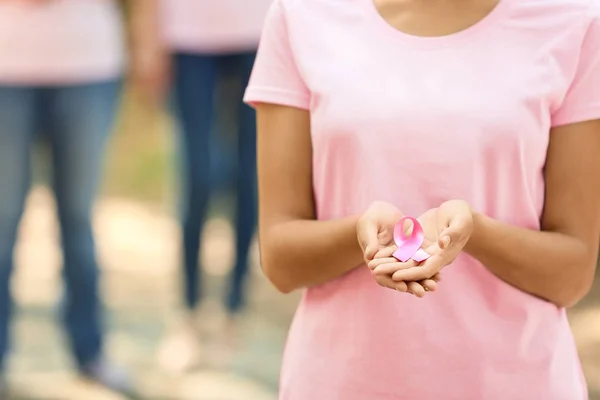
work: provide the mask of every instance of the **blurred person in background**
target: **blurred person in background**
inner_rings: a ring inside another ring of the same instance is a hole
[[[211,155],[211,132],[214,125],[215,110],[219,112],[226,108],[234,108],[237,113],[237,154],[235,228],[235,260],[225,301],[228,314],[233,316],[243,308],[245,301],[244,285],[249,266],[249,252],[256,225],[256,193],[255,115],[253,110],[242,102],[242,89],[247,84],[252,67],[265,16],[271,0],[166,0],[164,4],[165,20],[164,30],[166,41],[172,52],[173,89],[176,115],[180,128],[182,167],[182,208],[184,301],[193,330],[208,322],[197,316],[195,311],[202,298],[200,241],[207,214],[211,190]],[[240,91],[231,103],[215,104],[215,91],[221,79],[232,75],[240,81]]]
[[[10,281],[14,265],[13,254],[18,228],[30,184],[31,151],[38,129],[47,135],[52,153],[52,186],[56,199],[64,262],[63,273],[65,284],[64,325],[77,368],[83,376],[120,393],[132,390],[126,373],[107,362],[105,358],[101,300],[99,296],[99,274],[91,218],[92,209],[102,168],[104,149],[117,112],[125,63],[125,38],[121,6],[117,0],[0,0],[0,374],[5,372],[9,343],[10,319],[13,307],[10,290]],[[132,69],[140,82],[151,82],[156,87],[156,43],[156,1],[152,0],[131,1],[131,36],[133,48]],[[0,399],[6,392],[6,382],[0,379]]]

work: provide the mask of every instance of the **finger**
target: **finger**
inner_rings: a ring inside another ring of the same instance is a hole
[[[391,257],[396,250],[397,250],[397,246],[393,245],[389,245],[391,246],[386,246],[385,248],[379,249],[377,253],[375,254],[373,258],[375,259],[380,258],[386,258]]]
[[[438,273],[432,277],[433,278],[430,278],[436,282],[440,282],[441,280],[441,275],[442,274]]]
[[[408,290],[408,286],[406,283],[402,282],[398,282],[392,281],[390,277],[388,276],[378,276],[380,277],[375,277],[375,281],[381,286],[387,288],[402,292],[407,292]]]
[[[449,248],[451,246],[452,242],[452,237],[450,229],[446,229],[440,236],[438,240],[438,245],[440,249],[445,250]]]
[[[382,265],[394,263],[392,264],[396,264],[400,263],[396,258],[392,257],[380,258],[376,257],[367,264],[369,268],[373,270],[374,269]]]
[[[417,268],[400,269],[393,273],[392,279],[396,281],[412,281],[416,282],[427,279],[431,279],[435,275],[445,266],[443,254],[434,254]]]
[[[385,263],[378,266],[372,270],[375,275],[387,275],[385,276],[393,275],[396,271],[400,270],[411,269],[418,265],[413,261],[411,260],[405,263],[397,261],[392,263]],[[397,281],[402,281],[402,279],[394,280]]]
[[[432,292],[436,290],[437,288],[437,283],[435,280],[431,279],[427,279],[420,282],[419,282],[424,289],[429,292]]]
[[[464,237],[465,233],[468,229],[469,223],[467,218],[461,215],[457,215],[452,218],[448,227],[440,234],[438,244],[442,250],[448,249],[451,246],[456,243],[460,243]]]
[[[375,276],[386,276],[391,279],[392,275],[397,271],[402,269],[411,268],[404,263],[397,262],[393,263],[384,264],[380,265],[374,269],[371,270]]]
[[[421,298],[425,296],[425,289],[417,282],[409,282],[407,283],[408,287],[408,291],[417,297]]]
[[[391,279],[388,278],[383,276],[376,276],[375,279],[376,283],[380,286],[385,287],[383,288],[395,289],[395,287],[392,282]]]
[[[394,286],[397,291],[402,292],[404,293],[408,291],[408,285],[404,282],[394,282],[392,281]]]

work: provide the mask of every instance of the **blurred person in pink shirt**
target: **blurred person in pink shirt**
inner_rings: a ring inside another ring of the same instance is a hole
[[[215,109],[232,107],[236,110],[238,130],[236,188],[237,193],[235,219],[236,257],[226,301],[227,310],[232,316],[244,307],[244,283],[248,268],[248,254],[256,223],[255,120],[254,111],[242,102],[242,90],[248,82],[267,9],[272,0],[165,0],[164,5],[164,32],[167,44],[173,54],[172,61],[173,84],[176,115],[180,126],[183,182],[182,209],[184,298],[186,307],[191,311],[195,309],[202,297],[199,261],[200,241],[211,192],[211,155],[211,130],[214,125]],[[232,75],[240,82],[240,90],[234,103],[214,104],[215,89],[222,78]]]
[[[120,4],[115,0],[0,0],[0,376],[5,371],[9,342],[10,318],[13,308],[10,292],[10,281],[14,264],[13,253],[18,228],[30,184],[31,147],[39,129],[46,134],[52,151],[52,186],[56,198],[64,263],[63,274],[65,282],[64,325],[77,368],[82,375],[114,390],[127,393],[132,389],[126,374],[109,364],[104,357],[104,338],[99,285],[99,274],[91,218],[92,209],[101,172],[104,149],[116,115],[123,76],[126,64],[126,50]],[[133,54],[130,65],[137,80],[151,89],[159,88],[159,58],[156,18],[156,1],[152,0],[131,1]],[[6,395],[6,384],[0,377],[0,398]]]

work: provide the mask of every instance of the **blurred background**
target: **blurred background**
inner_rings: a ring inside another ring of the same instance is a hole
[[[84,18],[103,18],[83,0],[1,0],[0,9],[0,192],[9,193],[23,162],[8,164],[18,151],[14,132],[15,103],[26,94],[35,99],[27,110],[52,110],[62,89],[122,79],[122,95],[115,97],[115,123],[108,128],[106,154],[98,144],[93,145],[101,161],[98,199],[90,212],[101,279],[99,296],[106,307],[106,336],[103,357],[127,371],[140,399],[237,400],[275,400],[283,342],[300,294],[280,295],[261,276],[255,239],[250,242],[246,275],[244,257],[239,258],[239,230],[253,233],[255,215],[238,207],[238,187],[250,191],[253,173],[252,151],[242,157],[240,134],[251,135],[252,116],[239,103],[269,1],[223,0],[220,7],[201,5],[202,0],[171,0],[171,6],[158,12],[147,6],[124,3],[123,26],[110,32],[106,43]],[[129,398],[106,389],[104,383],[117,381],[112,369],[90,370],[91,379],[83,379],[75,372],[69,344],[61,329],[60,309],[65,288],[61,268],[66,261],[61,250],[70,246],[60,242],[61,221],[69,230],[68,212],[55,202],[52,187],[56,188],[56,137],[61,127],[39,124],[32,127],[31,154],[31,183],[16,238],[12,287],[15,303],[11,352],[6,354],[5,375],[13,399],[99,400]],[[600,278],[591,295],[569,313],[593,400],[600,400]],[[61,48],[81,45],[111,48],[116,51],[129,42],[129,69],[119,59],[102,74],[74,80],[78,63],[56,62],[57,54],[70,55]],[[0,204],[0,239],[10,243],[13,210]],[[203,231],[199,229],[203,215],[191,216],[184,203],[203,204],[202,190],[211,192]],[[186,288],[184,263],[203,270],[202,288]],[[193,154],[200,145],[199,155],[210,153],[210,165],[189,166],[184,154]],[[212,11],[238,28],[235,34],[220,27],[210,27]],[[155,35],[166,12],[179,29],[164,29],[167,40]],[[122,8],[109,0],[89,0],[111,8],[102,12],[115,16]],[[0,262],[10,263],[10,246],[1,243]],[[185,243],[193,238],[200,231],[201,252]],[[92,127],[99,122],[93,118],[83,121],[83,127]],[[41,27],[34,40],[31,35],[31,26]],[[68,189],[60,201],[69,204]],[[83,169],[92,159],[79,160]],[[8,205],[17,200],[0,196]],[[49,45],[58,51],[44,55]],[[249,26],[238,21],[255,18]],[[239,228],[240,212],[245,225]],[[79,45],[73,36],[85,39]],[[210,175],[197,173],[208,168]],[[180,219],[186,221],[182,234]],[[37,114],[28,117],[37,121]]]
[[[175,125],[167,113],[156,113],[141,106],[126,92],[115,131],[110,141],[102,189],[94,213],[94,224],[102,273],[102,293],[108,316],[107,352],[112,360],[132,371],[134,380],[145,399],[241,400],[275,399],[279,369],[286,331],[299,298],[298,294],[284,296],[275,291],[260,273],[256,245],[252,246],[250,274],[247,278],[248,305],[231,327],[221,300],[226,290],[234,259],[234,229],[231,223],[235,198],[230,188],[224,187],[212,202],[203,238],[202,253],[207,295],[198,312],[204,330],[197,338],[197,345],[190,342],[182,325],[185,310],[181,303],[181,235],[177,219],[177,159]],[[35,181],[27,202],[27,209],[20,228],[13,288],[18,308],[13,328],[14,343],[8,376],[16,399],[118,399],[122,397],[78,378],[72,370],[72,361],[57,319],[63,282],[60,273],[62,262],[54,200],[48,185],[48,155],[41,146],[36,151]],[[223,134],[233,138],[235,125],[227,127],[227,110],[223,110]],[[219,92],[226,96],[228,90],[237,92],[235,80],[221,85]],[[174,342],[167,361],[160,352],[167,342]],[[226,341],[233,332],[235,343]],[[197,353],[197,360],[189,360]]]

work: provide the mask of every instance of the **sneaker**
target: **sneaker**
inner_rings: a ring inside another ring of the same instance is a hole
[[[244,322],[243,315],[237,313],[227,315],[220,327],[219,333],[215,336],[210,350],[209,361],[212,368],[219,370],[226,370],[232,368],[238,356],[241,349],[241,336],[242,326]]]
[[[80,370],[80,372],[84,378],[89,380],[110,390],[130,398],[137,398],[129,375],[126,371],[111,364],[102,359],[84,365]]]
[[[174,375],[181,375],[201,366],[203,359],[201,341],[201,335],[197,326],[193,313],[186,313],[174,324],[174,328],[167,335],[159,347],[157,355],[158,364],[162,367],[164,371]]]

